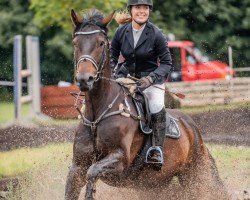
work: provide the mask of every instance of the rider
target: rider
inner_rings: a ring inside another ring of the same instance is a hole
[[[114,37],[111,44],[111,66],[117,66],[116,73],[120,77],[125,77],[129,74],[139,79],[139,86],[147,97],[149,102],[149,109],[152,115],[153,143],[153,147],[148,150],[147,163],[158,163],[161,167],[163,163],[163,155],[162,151],[166,128],[166,113],[164,103],[164,91],[165,87],[164,83],[171,68],[172,63],[170,53],[164,36],[158,28],[148,20],[153,7],[153,0],[128,0],[127,7],[128,11],[131,16],[131,23],[127,18],[125,24],[119,26],[115,33]],[[126,61],[121,65],[117,65],[120,52]],[[153,86],[161,87],[163,90],[159,89]]]

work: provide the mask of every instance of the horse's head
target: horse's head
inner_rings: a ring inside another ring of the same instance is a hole
[[[81,91],[88,91],[92,89],[95,82],[97,82],[103,72],[104,65],[108,62],[108,56],[109,44],[107,36],[107,29],[106,27],[112,19],[115,12],[106,17],[103,17],[102,13],[96,10],[92,10],[88,13],[82,18],[77,15],[72,9],[71,12],[71,17],[74,27],[73,34],[74,56],[76,68],[76,75],[75,77],[80,86]]]

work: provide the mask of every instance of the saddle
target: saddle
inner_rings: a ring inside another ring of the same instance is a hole
[[[149,105],[147,97],[140,89],[135,86],[136,85],[135,81],[132,80],[128,78],[120,78],[115,80],[122,85],[122,86],[127,88],[132,98],[137,111],[137,115],[140,116],[139,119],[140,128],[143,133],[147,135],[151,134],[152,133],[151,124],[151,114],[149,109]],[[180,131],[177,123],[179,119],[177,119],[172,116],[167,112],[166,113],[166,126],[167,126],[165,135],[166,137],[178,139],[180,136]]]
[[[147,97],[142,91],[138,90],[137,91],[135,97],[134,96],[133,101],[137,110],[138,115],[142,116],[143,119],[146,119],[144,120],[140,120],[140,127],[141,131],[145,134],[150,134],[152,133],[151,124],[151,114],[149,110],[149,106]],[[177,125],[178,120],[172,116],[167,112],[166,113],[166,126],[168,126],[166,129],[165,136],[171,138],[178,139],[180,136],[180,130],[178,124]],[[168,125],[169,123],[169,127]]]

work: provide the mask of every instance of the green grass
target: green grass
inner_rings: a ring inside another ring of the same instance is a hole
[[[68,171],[68,166],[70,165],[72,157],[72,144],[61,144],[57,145],[49,145],[37,148],[24,148],[7,152],[0,153],[0,177],[15,176],[21,176],[20,182],[21,186],[15,193],[11,184],[8,186],[10,192],[8,196],[10,200],[23,199],[29,199],[27,200],[35,199],[39,200],[46,199],[63,199],[64,190]],[[230,191],[242,191],[249,188],[250,182],[249,178],[250,170],[250,147],[238,146],[240,147],[232,146],[208,144],[208,146],[217,164],[220,175],[227,188],[230,188]],[[105,189],[110,188],[102,185]]]
[[[12,122],[14,119],[14,104],[10,102],[0,102],[0,125],[5,123]],[[45,119],[33,118],[33,120],[29,120],[36,124],[41,125],[63,125],[74,124],[79,122],[79,120],[75,119],[66,120],[50,119]],[[22,119],[29,118],[27,119],[31,119],[29,114],[30,112],[30,108],[28,104],[23,104],[22,107],[21,111],[21,115]]]
[[[10,102],[0,102],[0,123],[4,123],[13,121],[14,119],[14,104]],[[21,110],[21,115],[25,117],[29,115],[29,105],[27,104],[23,104]]]
[[[182,107],[180,110],[185,113],[190,114],[192,114],[204,112],[215,111],[227,109],[227,110],[231,109],[242,108],[246,108],[250,109],[250,102],[242,102],[238,103],[235,103],[219,105],[211,105],[201,106],[191,107],[185,106],[187,107]]]
[[[249,176],[250,174],[250,147],[244,146],[235,146],[219,145],[209,144],[208,147],[217,164],[220,173],[223,179],[224,178],[225,179],[233,174],[242,172]],[[250,183],[250,177],[249,179],[249,185]]]
[[[10,151],[6,152],[0,152],[0,178],[2,177],[15,176],[19,176],[29,171],[40,167],[52,162],[58,164],[58,168],[70,155],[71,158],[72,154],[72,144],[53,144],[49,145],[37,148],[23,148]]]
[[[0,152],[0,177],[13,176],[24,174],[26,172],[42,165],[46,165],[48,163],[54,162],[59,164],[59,166],[64,163],[66,158],[72,158],[72,144],[66,144],[53,144],[36,148],[23,148],[6,152]],[[250,147],[242,146],[232,146],[220,145],[208,144],[209,149],[215,159],[219,169],[224,178],[225,178],[231,174],[235,173],[235,167],[239,170],[247,172],[249,175],[250,171]]]

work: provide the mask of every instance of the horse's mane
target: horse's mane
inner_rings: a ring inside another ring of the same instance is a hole
[[[104,14],[100,11],[96,9],[92,9],[85,11],[83,15],[83,20],[82,24],[78,27],[77,26],[75,31],[81,30],[83,28],[87,25],[90,24],[94,24],[101,28],[102,29],[106,32],[108,31],[107,27],[101,23],[102,19],[104,18]]]

